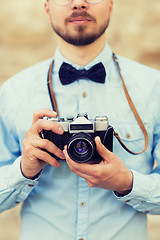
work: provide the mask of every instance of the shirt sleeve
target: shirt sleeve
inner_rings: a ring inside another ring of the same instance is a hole
[[[20,167],[20,161],[21,157],[20,157],[15,160],[13,164],[4,166],[0,168],[0,212],[2,212],[5,210],[12,208],[25,200],[33,189],[38,183],[39,178],[38,178],[34,180],[27,179],[22,175]]]
[[[18,136],[16,134],[14,130],[13,123],[11,123],[10,118],[11,115],[14,114],[14,99],[12,94],[13,90],[5,86],[0,89],[0,212],[13,207],[19,203],[25,200],[30,193],[34,187],[38,183],[38,179],[32,180],[27,179],[22,175],[20,167],[21,154],[21,150],[19,144]]]
[[[134,179],[133,188],[131,192],[129,194],[122,197],[120,195],[119,198],[116,194],[116,197],[120,200],[118,201],[124,202],[129,205],[131,206],[138,211],[155,215],[159,215],[160,213],[160,175],[155,173],[148,175],[143,174],[136,171],[132,171]]]

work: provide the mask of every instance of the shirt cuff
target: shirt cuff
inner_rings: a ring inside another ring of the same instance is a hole
[[[1,212],[7,209],[12,208],[22,202],[26,199],[33,189],[38,183],[39,177],[37,179],[31,180],[33,179],[28,179],[24,177],[21,171],[20,165],[21,161],[21,157],[20,157],[15,160],[13,164],[9,165],[7,165],[1,168],[1,193],[0,191],[1,196],[0,203],[1,201],[0,208],[0,212]]]
[[[15,188],[17,186],[29,184],[27,185],[33,185],[33,186],[37,185],[38,181],[40,178],[40,173],[39,176],[38,174],[36,178],[32,179],[28,179],[24,177],[21,171],[21,166],[20,168],[21,162],[21,157],[17,158],[11,166],[11,167],[7,168],[10,173],[7,175],[10,176],[8,180],[8,187],[14,186],[13,187]]]
[[[136,209],[136,210],[148,213],[148,209],[150,210],[152,209],[152,205],[154,201],[154,197],[155,199],[157,194],[157,197],[159,194],[157,190],[157,176],[155,174],[151,174],[149,175],[138,172],[134,170],[131,170],[133,175],[133,186],[132,191],[128,194],[124,196],[117,195],[115,192],[114,194],[119,201],[124,202]]]

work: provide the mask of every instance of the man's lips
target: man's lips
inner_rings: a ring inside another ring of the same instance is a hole
[[[70,19],[70,21],[69,22],[77,24],[82,24],[86,23],[91,22],[91,19],[84,17],[77,17]]]
[[[68,23],[81,24],[85,24],[91,22],[96,22],[96,19],[92,16],[86,12],[74,12],[67,18],[66,18],[65,22]]]

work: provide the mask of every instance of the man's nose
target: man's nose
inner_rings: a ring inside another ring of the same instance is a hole
[[[73,10],[78,10],[87,9],[88,8],[88,4],[86,0],[72,0],[71,6]]]

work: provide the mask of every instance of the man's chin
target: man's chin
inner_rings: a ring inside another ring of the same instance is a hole
[[[84,38],[82,37],[78,38],[80,37],[75,38],[71,37],[66,37],[68,38],[63,38],[63,40],[72,45],[77,46],[86,46],[92,43],[96,40],[96,38],[90,37],[88,38],[84,37]]]
[[[72,33],[62,34],[60,32],[56,32],[59,36],[61,38],[66,42],[72,45],[77,46],[86,46],[92,43],[97,40],[98,36],[94,33],[88,34],[90,33],[79,33],[78,31],[78,33],[74,31],[70,32]]]
[[[66,42],[72,45],[77,46],[86,46],[93,43],[94,42],[99,38],[101,37],[101,36],[105,31],[108,25],[108,24],[105,25],[100,28],[98,32],[97,33],[96,29],[93,29],[93,27],[91,32],[90,30],[91,28],[88,28],[84,25],[77,26],[77,25],[73,27],[72,28],[68,26],[66,30],[67,31],[65,31],[59,27],[55,27],[52,23],[52,27],[56,34]]]

